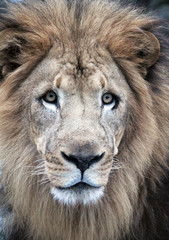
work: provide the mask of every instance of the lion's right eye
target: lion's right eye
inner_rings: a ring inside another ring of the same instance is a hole
[[[53,91],[51,90],[47,92],[46,93],[42,98],[45,102],[53,104],[56,104],[58,100],[57,94]]]
[[[111,93],[111,92],[107,92],[103,94],[102,99],[102,103],[105,105],[111,105],[111,109],[113,110],[113,109],[117,108],[117,107],[119,103],[119,99],[120,101],[119,97],[114,94]]]

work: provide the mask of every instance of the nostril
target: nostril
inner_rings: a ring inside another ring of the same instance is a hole
[[[84,156],[86,157],[79,155],[68,155],[63,152],[61,152],[61,155],[65,160],[74,164],[83,172],[87,169],[93,164],[98,162],[104,157],[105,153],[104,151],[101,155],[89,156]]]
[[[77,164],[78,160],[75,156],[71,155],[67,156],[69,155],[67,155],[63,152],[61,152],[62,157],[69,162],[71,162]]]
[[[91,165],[98,162],[104,157],[105,153],[104,151],[101,155],[98,155],[91,159],[90,161],[90,165]]]

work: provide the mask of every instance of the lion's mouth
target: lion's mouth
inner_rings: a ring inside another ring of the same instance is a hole
[[[82,182],[80,182],[70,187],[60,187],[57,189],[64,190],[74,191],[78,193],[79,193],[85,190],[88,190],[91,189],[89,190],[99,188],[99,187],[89,185],[89,184]]]
[[[102,186],[93,186],[89,184],[83,182],[79,182],[69,187],[52,187],[51,189],[51,193],[54,199],[60,201],[58,202],[63,203],[67,205],[75,205],[78,203],[83,203],[84,205],[92,203],[96,203],[103,195],[104,191],[104,187]]]

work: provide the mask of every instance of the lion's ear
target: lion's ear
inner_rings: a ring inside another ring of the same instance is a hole
[[[160,53],[160,44],[158,40],[155,36],[155,35],[150,32],[146,32],[147,35],[149,39],[149,42],[150,46],[149,51],[147,55],[147,57],[145,54],[145,59],[147,62],[147,67],[150,67],[155,64],[159,57]]]
[[[24,39],[19,36],[19,34],[11,29],[6,29],[0,32],[0,80],[2,81],[7,75],[15,70],[21,65],[20,62],[19,57],[21,54],[21,50],[23,46],[24,42]]]
[[[147,69],[149,68],[156,63],[159,57],[160,53],[160,44],[158,40],[155,36],[155,35],[150,32],[146,31],[144,31],[144,33],[140,35],[140,36],[137,43],[136,41],[136,48],[135,57],[136,57],[135,61],[138,62],[141,73],[145,76],[147,73]]]
[[[140,71],[143,76],[144,76],[147,74],[148,68],[149,68],[156,63],[159,57],[160,53],[160,44],[158,40],[153,33],[146,31],[136,32],[135,36],[131,36],[134,38],[129,40],[131,40],[131,52],[129,54],[129,58],[137,64]],[[134,45],[133,47],[132,45],[133,43]]]
[[[117,35],[116,39],[111,39],[109,46],[110,51],[111,51],[116,59],[120,61],[123,60],[128,60],[134,63],[137,67],[142,76],[146,76],[148,70],[151,66],[155,64],[159,57],[160,53],[160,44],[158,40],[154,34],[148,31],[143,30],[135,26],[132,28],[130,28],[125,31],[121,31],[119,35]]]

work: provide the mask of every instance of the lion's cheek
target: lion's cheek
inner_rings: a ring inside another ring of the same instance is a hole
[[[108,181],[109,174],[111,169],[111,167],[107,167],[109,168],[106,168],[106,170],[98,169],[89,169],[85,172],[83,177],[83,181],[91,185],[96,187],[101,186],[106,186]]]
[[[119,150],[118,149],[124,133],[124,128],[123,128],[118,131],[113,139],[114,143],[114,156],[116,156],[117,155]]]
[[[37,151],[41,154],[45,154],[46,150],[45,151],[46,146],[45,148],[46,144],[46,140],[45,136],[37,136],[33,135],[31,139],[32,139],[32,142],[36,145]]]
[[[64,167],[64,169],[61,165],[51,164],[45,163],[45,172],[52,186],[57,187],[62,187],[67,188],[81,181],[81,173],[79,169],[74,170],[72,169],[67,168],[69,167]]]

